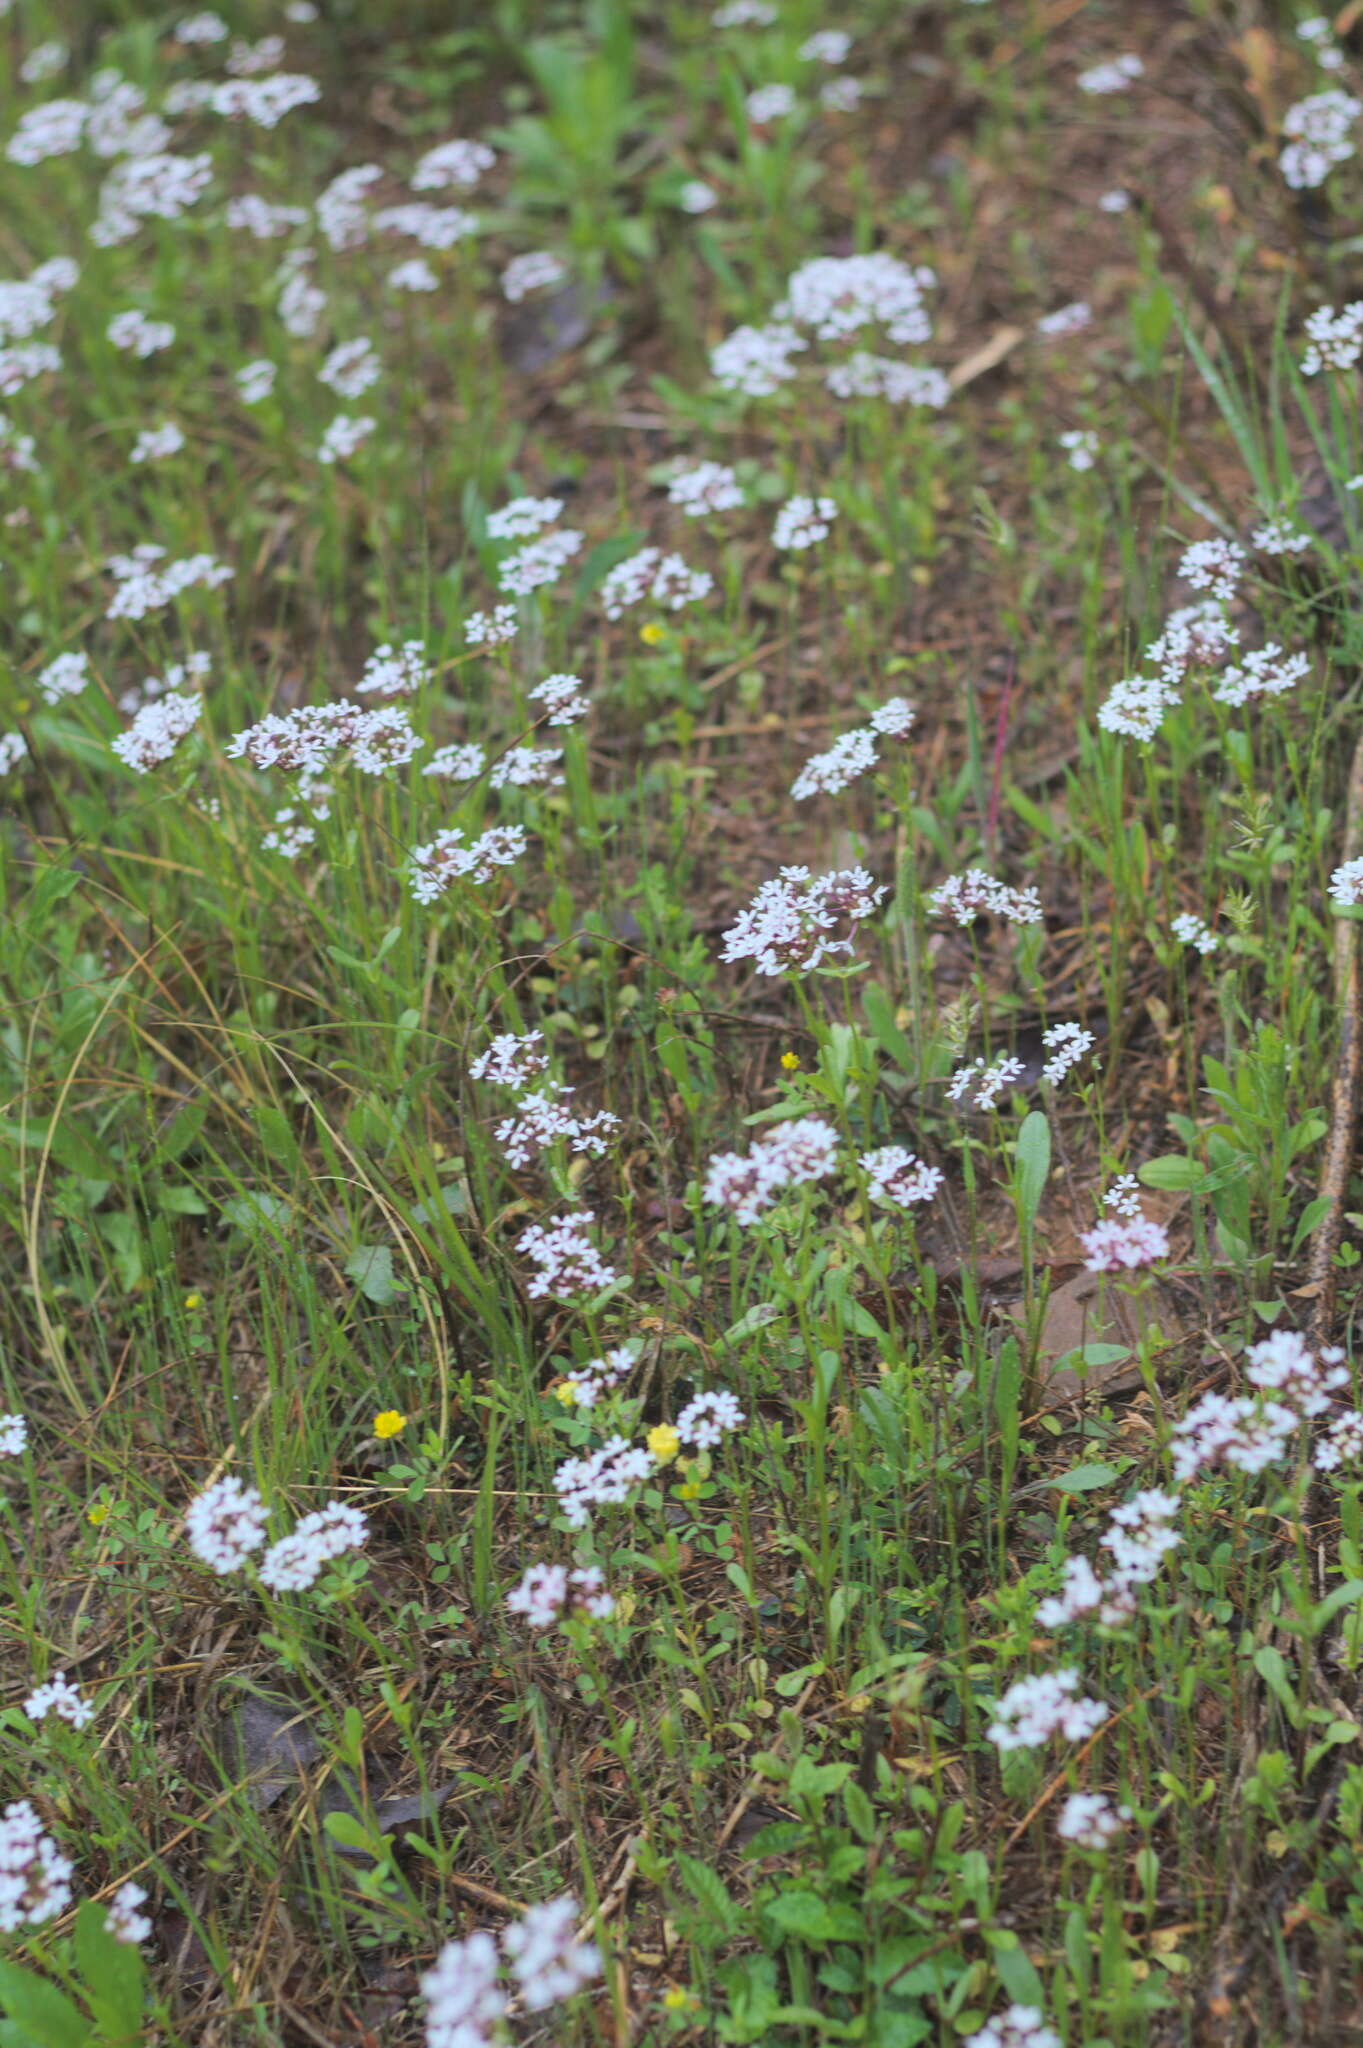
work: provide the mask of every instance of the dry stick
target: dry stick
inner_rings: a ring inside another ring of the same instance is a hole
[[[1363,1077],[1363,1025],[1360,1020],[1361,975],[1358,920],[1341,916],[1335,923],[1335,985],[1340,1037],[1334,1080],[1331,1121],[1321,1181],[1321,1194],[1330,1205],[1313,1234],[1309,1281],[1316,1289],[1310,1324],[1312,1338],[1317,1348],[1332,1341],[1338,1270],[1334,1262],[1340,1243],[1348,1183],[1354,1154],[1361,1081]],[[1352,758],[1348,785],[1343,862],[1357,859],[1363,851],[1363,737],[1361,733]]]

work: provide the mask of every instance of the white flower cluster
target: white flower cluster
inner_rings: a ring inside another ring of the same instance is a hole
[[[995,1717],[987,1731],[988,1739],[1002,1751],[1041,1747],[1057,1734],[1072,1742],[1082,1742],[1108,1719],[1110,1710],[1106,1704],[1079,1695],[1079,1675],[1073,1667],[1018,1680],[995,1704]]]
[[[543,1051],[543,1034],[536,1029],[524,1034],[504,1033],[494,1038],[485,1052],[470,1062],[469,1073],[473,1079],[485,1079],[497,1084],[521,1088],[546,1071],[549,1063],[547,1053]]]
[[[1096,1852],[1106,1851],[1124,1834],[1126,1822],[1131,1818],[1130,1808],[1123,1806],[1114,1808],[1105,1794],[1075,1792],[1068,1796],[1056,1823],[1056,1832],[1061,1839]]]
[[[376,211],[373,217],[374,227],[410,237],[427,249],[448,250],[477,232],[480,224],[477,216],[457,206],[438,207],[426,202],[407,202]]]
[[[906,741],[917,716],[906,699],[896,698],[875,710],[865,727],[853,728],[839,737],[832,747],[810,758],[792,785],[791,795],[797,802],[815,795],[839,793],[862,775],[879,765],[880,757],[877,741],[884,736]]]
[[[580,677],[569,673],[555,673],[527,692],[530,701],[541,708],[536,715],[551,727],[565,727],[586,717],[590,709],[590,700],[583,694]]]
[[[1004,1055],[991,1065],[982,1060],[969,1063],[955,1071],[947,1084],[946,1093],[949,1100],[959,1103],[970,1097],[972,1108],[977,1111],[995,1109],[1006,1091],[1021,1083],[1026,1071],[1022,1061],[1011,1055]]]
[[[486,143],[461,139],[452,139],[427,150],[416,164],[410,182],[414,191],[439,190],[454,187],[471,190],[495,161],[495,152]]]
[[[1091,323],[1092,311],[1088,303],[1083,301],[1073,301],[1040,318],[1036,323],[1038,332],[1050,338],[1062,338],[1081,331]]]
[[[494,762],[489,773],[489,785],[495,789],[561,785],[565,778],[557,769],[564,753],[561,748],[510,747]]]
[[[1124,54],[1086,69],[1077,79],[1078,88],[1087,94],[1101,96],[1110,95],[1127,90],[1132,83],[1143,75],[1144,68],[1142,60],[1134,54]]]
[[[1280,513],[1273,516],[1254,529],[1250,536],[1252,544],[1263,552],[1280,556],[1294,555],[1307,551],[1312,544],[1311,535],[1292,525],[1288,515]]]
[[[515,1588],[507,1595],[505,1604],[511,1613],[522,1615],[531,1628],[543,1630],[554,1626],[568,1616],[584,1616],[595,1619],[605,1618],[614,1611],[614,1599],[605,1589],[603,1573],[597,1568],[566,1569],[560,1566],[540,1563],[529,1567]]]
[[[1332,873],[1329,892],[1332,903],[1342,909],[1363,902],[1363,858],[1357,858],[1340,865]]]
[[[505,644],[515,638],[518,628],[517,612],[513,605],[504,604],[495,607],[491,613],[475,612],[465,621],[465,638],[468,645],[478,647],[493,647]]]
[[[745,105],[749,119],[755,126],[763,126],[789,115],[796,109],[797,101],[793,88],[782,82],[774,82],[756,88],[747,95]]]
[[[548,251],[535,251],[516,256],[505,268],[502,275],[502,288],[505,299],[516,304],[532,292],[561,283],[567,274],[566,267],[560,258]]]
[[[1313,376],[1325,370],[1348,371],[1356,366],[1363,352],[1363,301],[1352,301],[1337,312],[1332,306],[1319,308],[1306,319],[1305,330],[1309,345],[1302,359],[1301,367],[1304,375]]]
[[[341,251],[363,246],[369,239],[371,224],[367,210],[367,195],[383,174],[380,166],[369,164],[351,167],[339,174],[318,197],[315,208],[318,229],[331,249]]]
[[[82,651],[69,651],[56,657],[40,671],[36,679],[38,693],[46,703],[53,704],[65,697],[81,694],[89,680],[89,657]]]
[[[308,213],[305,208],[271,202],[254,193],[235,195],[227,201],[223,215],[225,226],[234,231],[244,231],[257,240],[276,239],[307,223]]]
[[[757,972],[771,977],[789,971],[811,971],[835,955],[850,954],[859,926],[872,916],[887,892],[884,886],[877,887],[867,871],[858,867],[811,877],[807,866],[784,866],[776,877],[763,884],[755,898],[725,934],[721,960],[731,962],[752,959]]]
[[[145,773],[170,759],[179,743],[197,724],[203,710],[203,698],[171,694],[146,704],[136,714],[127,731],[111,741],[112,752],[137,773]]]
[[[0,775],[9,774],[27,755],[28,751],[27,742],[19,731],[0,732]],[[3,1427],[4,1418],[0,1418],[0,1428]]]
[[[176,423],[167,420],[158,427],[140,430],[130,453],[130,461],[135,465],[164,459],[182,450],[186,444],[184,433]]]
[[[1091,1049],[1095,1041],[1093,1034],[1076,1023],[1069,1022],[1050,1027],[1043,1032],[1043,1045],[1050,1055],[1042,1070],[1042,1079],[1057,1085],[1073,1066],[1077,1064]]]
[[[583,538],[581,533],[571,528],[540,535],[504,558],[499,564],[496,572],[498,587],[504,592],[514,596],[526,595],[536,589],[556,582],[570,561],[580,550]]]
[[[565,1520],[575,1530],[588,1526],[593,1508],[626,1504],[634,1488],[650,1476],[654,1464],[646,1450],[630,1445],[624,1435],[614,1434],[596,1451],[566,1460],[555,1470],[554,1485]]]
[[[713,588],[713,578],[709,572],[690,568],[680,556],[650,546],[616,564],[603,579],[599,596],[607,619],[619,619],[625,610],[645,601],[675,611],[708,595]]]
[[[170,323],[149,320],[140,310],[130,309],[113,317],[106,327],[107,338],[117,348],[143,359],[171,345],[175,338],[175,327]]]
[[[944,1177],[942,1170],[928,1165],[901,1145],[889,1145],[861,1155],[859,1165],[867,1177],[869,1195],[873,1201],[888,1206],[904,1208],[932,1199],[942,1184]]]
[[[464,1939],[447,1943],[419,1982],[426,2005],[426,2048],[488,2048],[493,2027],[508,2013],[508,1997],[498,1981],[500,1967],[496,1946],[489,1933],[478,1931]],[[576,1930],[577,1909],[572,1897],[565,1897],[531,1907],[502,1934],[502,1947],[521,2006],[528,2011],[539,2011],[572,1995],[602,1974],[598,1947],[578,1940]]]
[[[277,1593],[306,1590],[314,1584],[328,1562],[365,1544],[369,1532],[363,1511],[342,1501],[333,1501],[301,1518],[293,1531],[270,1546],[260,1564],[259,1575],[262,1584]]]
[[[740,507],[745,501],[732,467],[712,461],[706,461],[673,475],[668,486],[668,502],[678,506],[691,518]]]
[[[83,1699],[78,1689],[68,1681],[64,1672],[56,1671],[52,1677],[34,1689],[23,1702],[23,1711],[29,1720],[38,1722],[51,1713],[78,1729],[87,1725],[94,1717],[95,1710],[92,1704]]]
[[[185,1515],[186,1534],[192,1551],[215,1573],[223,1577],[242,1568],[256,1551],[264,1547],[267,1510],[261,1492],[231,1475],[207,1488],[191,1504]],[[302,1518],[290,1534],[269,1546],[258,1570],[261,1582],[275,1592],[304,1590],[315,1582],[327,1562],[367,1541],[367,1521],[361,1511],[341,1501],[333,1501]]]
[[[21,340],[41,331],[55,316],[59,297],[73,287],[78,277],[77,267],[70,259],[58,257],[38,266],[23,280],[0,281],[0,341]]]
[[[1305,654],[1287,655],[1277,643],[1270,642],[1264,647],[1246,654],[1241,665],[1230,667],[1223,671],[1213,692],[1215,700],[1238,708],[1258,697],[1282,695],[1310,674],[1309,660]]]
[[[71,1901],[73,1865],[43,1830],[37,1813],[29,1801],[16,1801],[6,1806],[0,1818],[0,1932],[14,1932],[26,1925],[39,1925],[58,1916]]]
[[[22,1455],[28,1443],[28,1430],[26,1418],[20,1413],[2,1413],[0,1417],[0,1457],[16,1458]]]
[[[312,280],[307,267],[315,260],[312,249],[294,250],[280,266],[276,280],[280,287],[277,309],[281,322],[289,334],[299,339],[307,339],[316,333],[327,305],[327,296]]]
[[[457,879],[479,884],[487,883],[499,869],[509,866],[524,855],[528,843],[523,827],[515,825],[490,828],[470,842],[460,827],[443,829],[433,841],[412,851],[409,884],[413,898],[422,904],[438,900]]]
[[[632,1343],[609,1349],[603,1357],[596,1358],[584,1365],[571,1367],[558,1390],[576,1406],[590,1409],[620,1386],[629,1375],[637,1361],[638,1347]]]
[[[605,1151],[607,1137],[621,1127],[619,1118],[605,1109],[585,1118],[573,1115],[562,1098],[571,1091],[552,1086],[524,1093],[517,1102],[515,1114],[499,1122],[494,1131],[496,1142],[503,1148],[508,1165],[519,1170],[559,1142],[565,1145],[570,1155],[600,1157]]]
[[[1161,1224],[1142,1215],[1127,1215],[1104,1219],[1087,1232],[1079,1233],[1086,1255],[1086,1270],[1102,1273],[1114,1273],[1141,1269],[1168,1257],[1170,1248],[1167,1232]]]
[[[825,386],[834,396],[844,399],[880,397],[891,403],[927,407],[940,410],[951,397],[952,387],[946,374],[933,367],[908,364],[862,351],[855,351],[841,362],[828,367],[824,377]]]
[[[774,318],[808,329],[820,340],[842,340],[871,325],[882,328],[888,339],[900,343],[920,343],[930,338],[931,328],[923,293],[938,282],[930,268],[910,266],[884,251],[865,255],[815,258],[801,266],[788,280],[785,295],[774,309]]]
[[[579,1211],[552,1220],[549,1224],[530,1226],[517,1241],[517,1249],[526,1254],[538,1269],[526,1287],[530,1298],[567,1298],[581,1294],[594,1294],[615,1283],[619,1275],[606,1264],[591,1241],[589,1230],[594,1219],[592,1211]]]
[[[337,701],[299,707],[285,714],[271,714],[230,738],[224,751],[231,758],[245,758],[255,769],[288,775],[319,776],[345,751],[360,772],[377,775],[409,761],[422,743],[401,707],[389,705],[370,710],[348,702]]]
[[[1014,2004],[1000,2017],[966,2038],[964,2048],[1062,2048],[1060,2037],[1043,2022],[1043,2015],[1038,2008]]]
[[[475,743],[447,745],[437,749],[422,770],[423,776],[465,782],[474,780],[484,772],[487,764],[486,749]]]
[[[1354,130],[1363,109],[1363,102],[1340,90],[1333,89],[1309,96],[1293,105],[1283,118],[1282,131],[1289,139],[1278,160],[1285,182],[1293,189],[1312,189],[1322,184],[1335,166],[1355,155]]]
[[[120,1886],[114,1894],[105,1918],[106,1931],[117,1941],[128,1946],[136,1946],[150,1939],[153,1932],[153,1921],[140,1910],[147,1898],[146,1889],[131,1880]]]
[[[749,397],[770,396],[797,374],[789,357],[808,346],[805,340],[790,323],[773,322],[761,327],[746,325],[738,328],[711,349],[710,371],[719,387]]]
[[[739,1224],[752,1224],[790,1188],[824,1179],[837,1165],[837,1134],[831,1125],[819,1118],[803,1118],[779,1125],[754,1143],[747,1156],[730,1153],[715,1154],[710,1160],[703,1185],[704,1200],[730,1210]]]
[[[486,531],[489,538],[497,540],[526,538],[553,524],[565,509],[562,499],[521,496],[487,516]]]
[[[338,414],[326,429],[317,451],[317,460],[326,467],[348,460],[368,438],[377,424],[375,417]]]
[[[828,536],[838,509],[834,500],[826,497],[795,494],[778,509],[772,532],[772,544],[780,550],[801,550],[809,548]]]
[[[368,658],[363,674],[356,687],[360,694],[372,694],[392,698],[413,694],[432,679],[432,671],[427,661],[424,648],[419,641],[409,640],[397,648],[388,643],[380,644]]]
[[[1059,436],[1059,445],[1067,451],[1068,467],[1077,472],[1086,472],[1094,467],[1100,448],[1099,436],[1092,430],[1068,430]]]
[[[277,375],[277,367],[270,359],[258,358],[247,363],[235,372],[234,377],[242,402],[247,405],[256,405],[272,394]]]
[[[189,588],[216,588],[230,580],[235,571],[204,552],[176,561],[167,561],[165,549],[153,543],[142,543],[128,556],[111,557],[107,564],[117,584],[106,611],[106,618],[138,620],[168,605]]]
[[[1040,923],[1043,915],[1037,888],[1030,886],[1019,890],[1005,884],[981,868],[972,868],[939,884],[930,897],[928,906],[933,915],[950,915],[961,928],[969,927],[981,915],[987,914],[1012,923]]]
[[[713,1390],[697,1393],[677,1416],[676,1428],[681,1440],[699,1450],[707,1450],[719,1444],[725,1435],[734,1432],[744,1424],[746,1417],[735,1396],[727,1390]]]
[[[376,382],[381,374],[381,363],[368,338],[358,337],[332,348],[317,372],[319,379],[343,398],[352,399],[359,396]]]
[[[113,168],[101,187],[98,216],[91,230],[91,238],[98,246],[115,246],[133,239],[143,219],[178,220],[203,194],[212,179],[212,160],[207,153],[187,157],[164,151],[127,157]]]

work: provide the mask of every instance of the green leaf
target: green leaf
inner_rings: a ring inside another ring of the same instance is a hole
[[[763,1907],[764,1915],[782,1932],[808,1941],[821,1942],[838,1938],[838,1921],[830,1905],[811,1891],[787,1891],[767,1901]]]
[[[359,1247],[346,1261],[344,1271],[347,1277],[353,1280],[366,1299],[378,1305],[385,1305],[408,1291],[406,1283],[397,1279],[393,1271],[393,1254],[389,1245]]]
[[[93,2011],[104,2033],[134,2043],[140,2036],[143,2021],[145,1968],[140,1950],[133,1944],[117,1940],[107,1929],[107,1907],[87,1898],[77,1909],[74,1939],[75,1959]]]
[[[990,1936],[994,1949],[994,1966],[1006,1993],[1016,2003],[1040,2009],[1045,2007],[1045,1996],[1039,1975],[1014,1935],[1004,1930],[999,1930]]]
[[[1046,1483],[1067,1494],[1082,1493],[1101,1488],[1112,1483],[1120,1477],[1120,1472],[1115,1466],[1098,1462],[1090,1462],[1078,1466]]]
[[[1328,1195],[1321,1195],[1308,1203],[1299,1220],[1291,1244],[1289,1256],[1295,1254],[1303,1243],[1314,1231],[1329,1211],[1332,1198]]]
[[[910,1042],[895,1021],[893,1004],[884,989],[878,983],[868,982],[862,987],[862,1007],[873,1037],[907,1077],[917,1073],[917,1063]]]
[[[1300,1728],[1302,1719],[1300,1704],[1290,1682],[1289,1668],[1280,1651],[1272,1644],[1264,1644],[1256,1651],[1253,1660],[1255,1669],[1282,1708],[1292,1728]]]
[[[1138,1177],[1143,1185],[1159,1190],[1174,1191],[1187,1191],[1202,1188],[1207,1178],[1206,1171],[1199,1161],[1183,1155],[1163,1155],[1138,1167]]]
[[[25,2048],[87,2048],[93,2033],[89,2020],[72,2001],[47,1979],[8,1961],[0,1961],[0,2001],[8,2019],[17,2024],[25,2040]]]
[[[1048,1121],[1044,1112],[1035,1109],[1024,1118],[1016,1142],[1016,1155],[1018,1168],[1018,1199],[1023,1216],[1029,1226],[1034,1223],[1040,1207],[1050,1169],[1051,1153],[1051,1138]]]
[[[378,1860],[387,1860],[388,1846],[383,1837],[370,1830],[354,1815],[343,1810],[327,1812],[323,1819],[323,1826],[329,1837],[341,1846],[362,1851]]]
[[[726,1933],[733,1931],[740,1919],[740,1912],[719,1875],[707,1863],[680,1852],[675,1859],[677,1871],[690,1894],[707,1912],[720,1930]]]

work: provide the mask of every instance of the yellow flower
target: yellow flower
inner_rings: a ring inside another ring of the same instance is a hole
[[[693,1994],[683,1986],[674,1983],[668,1985],[662,2000],[664,2008],[669,2011],[680,2011],[693,2009],[697,2002]]]
[[[639,637],[646,645],[655,646],[664,643],[668,637],[666,628],[657,622],[650,622],[641,627]]]
[[[571,1379],[564,1379],[556,1384],[552,1390],[554,1397],[562,1403],[565,1407],[573,1405],[578,1401],[580,1390],[579,1383]]]
[[[374,1418],[373,1427],[375,1436],[380,1440],[387,1440],[400,1435],[407,1425],[409,1418],[395,1410],[388,1410],[377,1414]]]
[[[87,1520],[92,1527],[99,1527],[107,1518],[110,1511],[108,1502],[96,1501],[87,1510]]]
[[[699,1498],[701,1493],[701,1485],[699,1481],[690,1480],[684,1483],[676,1489],[677,1496],[684,1500],[693,1500]]]
[[[204,1306],[204,1297],[199,1291],[193,1291],[185,1295],[183,1302],[183,1308],[188,1311],[194,1311]]]
[[[780,1064],[787,1072],[794,1072],[800,1068],[801,1062],[799,1055],[789,1049],[780,1056]]]
[[[647,1449],[656,1462],[665,1465],[677,1456],[682,1441],[676,1428],[669,1424],[660,1424],[649,1430],[646,1440]]]

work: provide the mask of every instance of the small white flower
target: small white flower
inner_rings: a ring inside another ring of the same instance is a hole
[[[576,1940],[577,1907],[570,1895],[528,1908],[520,1921],[507,1927],[501,1940],[523,2007],[536,2012],[569,1997],[602,1973],[600,1953],[596,1946]]]
[[[733,468],[710,460],[674,474],[668,485],[668,502],[682,508],[688,516],[695,517],[724,511],[743,505],[744,499]]]
[[[1130,1809],[1124,1806],[1114,1808],[1105,1794],[1075,1793],[1069,1795],[1056,1822],[1056,1833],[1063,1839],[1094,1851],[1105,1851],[1123,1834],[1126,1822],[1130,1817]]]
[[[761,126],[785,117],[794,111],[797,101],[794,89],[784,83],[772,83],[755,89],[748,94],[745,103],[749,120],[755,125]]]
[[[78,1728],[86,1726],[94,1717],[95,1709],[66,1678],[64,1672],[58,1671],[48,1680],[36,1688],[23,1703],[24,1712],[31,1721],[38,1722],[50,1713]]]
[[[206,1489],[191,1504],[185,1515],[186,1532],[192,1551],[217,1574],[224,1575],[239,1570],[251,1554],[265,1543],[266,1508],[261,1494],[234,1476],[228,1476]]]
[[[138,310],[132,309],[114,316],[109,322],[106,329],[107,338],[118,349],[132,353],[143,359],[170,346],[174,342],[176,330],[171,323],[150,320]]]
[[[561,283],[567,275],[566,267],[559,257],[548,251],[534,251],[517,256],[507,265],[502,275],[502,292],[509,302],[517,303],[532,292]]]
[[[277,376],[277,366],[269,359],[253,359],[235,372],[235,379],[242,402],[247,405],[256,405],[272,394]]]
[[[683,211],[695,215],[709,211],[717,202],[717,196],[712,187],[697,178],[686,181],[679,190],[677,202]]]
[[[414,191],[437,190],[450,188],[471,189],[495,162],[495,152],[483,142],[454,139],[431,148],[419,159],[410,182]]]
[[[1037,331],[1049,337],[1062,337],[1081,331],[1091,323],[1092,315],[1091,308],[1086,302],[1076,301],[1066,305],[1041,318],[1037,323]]]
[[[89,680],[89,658],[84,652],[67,652],[57,657],[40,672],[36,680],[36,686],[40,695],[46,703],[53,704],[65,697],[81,694]]]
[[[1018,1680],[996,1703],[995,1718],[987,1731],[988,1739],[1003,1751],[1040,1747],[1057,1734],[1072,1742],[1082,1742],[1109,1718],[1110,1710],[1105,1703],[1078,1696],[1079,1676],[1074,1668]]]
[[[1118,187],[1109,190],[1100,195],[1097,204],[1099,211],[1111,215],[1117,215],[1127,212],[1131,205],[1130,195],[1125,189]]]
[[[435,292],[439,287],[439,280],[435,272],[423,258],[410,258],[392,268],[386,277],[390,290],[417,293]]]
[[[168,421],[156,428],[140,430],[131,452],[130,461],[138,465],[151,461],[158,461],[179,452],[185,445],[185,435],[176,423]]]
[[[136,1946],[150,1939],[153,1932],[153,1921],[139,1910],[148,1896],[144,1888],[132,1881],[122,1884],[115,1893],[106,1914],[105,1923],[106,1930],[116,1941],[129,1946]]]
[[[319,379],[344,398],[351,399],[359,396],[376,382],[381,374],[381,364],[370,342],[361,337],[338,345],[327,356],[318,371]]]
[[[553,524],[564,510],[563,500],[555,498],[518,497],[486,517],[486,532],[490,539],[498,540],[526,538]]]
[[[26,1418],[20,1413],[0,1414],[0,1457],[16,1458],[22,1455],[28,1443],[28,1430]]]
[[[837,513],[836,503],[830,498],[795,494],[778,509],[772,532],[772,545],[781,550],[802,550],[810,547],[828,536]]]
[[[1083,472],[1093,468],[1101,446],[1098,434],[1091,430],[1068,430],[1059,436],[1060,445],[1067,451],[1069,465],[1073,470]]]
[[[1079,75],[1077,83],[1081,91],[1091,95],[1109,95],[1124,91],[1137,79],[1143,75],[1144,67],[1141,59],[1131,53],[1095,65]]]
[[[357,417],[341,414],[331,422],[317,451],[317,460],[328,467],[349,459],[373,431],[377,423],[373,417],[363,416]]]

